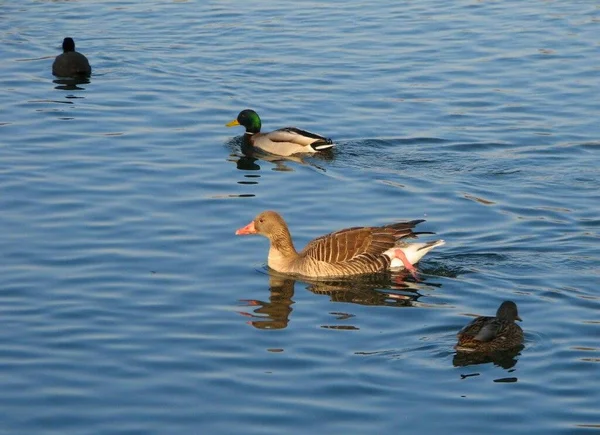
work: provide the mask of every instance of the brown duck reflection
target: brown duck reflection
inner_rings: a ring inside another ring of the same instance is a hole
[[[407,272],[398,274],[379,274],[350,280],[330,281],[299,281],[308,290],[316,294],[329,296],[332,302],[345,302],[363,305],[371,305],[405,307],[413,306],[421,295],[417,291],[420,284],[403,280],[411,274]],[[282,276],[271,274],[269,280],[269,287],[270,295],[268,301],[258,300],[241,300],[247,305],[255,308],[252,313],[240,312],[244,316],[251,317],[248,323],[259,329],[283,329],[287,327],[293,310],[295,285],[297,280],[288,276]],[[345,326],[322,326],[325,328],[356,329],[355,327]],[[341,318],[352,316],[344,313],[331,313]]]
[[[520,346],[510,350],[488,353],[466,352],[457,352],[453,359],[453,365],[456,367],[466,367],[464,366],[492,363],[505,369],[509,369],[515,366],[518,360],[517,357],[524,347]]]

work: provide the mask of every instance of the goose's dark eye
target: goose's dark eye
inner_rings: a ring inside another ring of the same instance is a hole
[[[259,220],[260,223],[263,223],[264,221],[263,217],[262,219],[261,217]]]

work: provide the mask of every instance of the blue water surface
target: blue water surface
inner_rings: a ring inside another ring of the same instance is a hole
[[[273,1],[42,1],[0,2],[0,400],[0,434],[224,434],[569,433],[600,428],[600,327],[598,286],[600,275],[600,67],[600,5],[585,1],[421,1],[417,2]],[[420,282],[402,273],[345,282],[306,282],[270,273],[266,268],[267,240],[257,237],[238,238],[233,233],[264,209],[276,209],[286,218],[298,249],[314,237],[349,226],[384,224],[403,219],[427,219],[419,228],[447,241],[419,263]],[[332,155],[290,159],[249,158],[240,149],[242,130],[223,126],[246,107],[260,113],[265,131],[291,124],[332,137],[338,146]],[[491,315],[506,298],[518,302],[526,339],[524,350],[501,360],[461,360],[453,350],[456,332],[476,315]],[[65,36],[73,37],[94,68],[90,79],[77,82],[53,78],[50,68]]]

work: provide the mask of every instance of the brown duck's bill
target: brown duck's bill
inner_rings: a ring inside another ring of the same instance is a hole
[[[254,220],[247,225],[239,229],[235,232],[236,235],[240,235],[255,234],[257,232],[254,225]]]
[[[517,315],[516,320],[521,321],[523,320]]]
[[[234,120],[224,125],[226,125],[226,127],[231,127],[240,125],[237,119],[234,119]]]

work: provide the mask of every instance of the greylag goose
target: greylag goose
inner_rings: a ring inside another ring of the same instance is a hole
[[[301,252],[297,252],[293,244],[289,230],[283,218],[275,211],[264,211],[246,226],[237,230],[235,235],[259,234],[269,238],[270,248],[268,256],[268,266],[277,272],[296,274],[311,278],[336,277],[372,273],[403,266],[417,279],[415,264],[430,250],[445,243],[442,239],[426,243],[406,243],[400,239],[414,238],[419,234],[412,231],[415,226],[425,220],[416,220],[377,227],[356,227],[345,229],[314,239]]]
[[[245,138],[250,145],[272,154],[283,156],[290,156],[296,154],[311,154],[334,147],[334,144],[331,139],[303,130],[293,127],[287,127],[269,132],[261,133],[261,120],[258,114],[253,110],[247,109],[240,112],[236,119],[226,124],[227,127],[242,125],[245,129]]]
[[[515,323],[515,320],[521,321],[518,312],[517,305],[512,301],[504,301],[498,309],[495,317],[488,317],[482,316],[478,317],[468,324],[457,334],[458,342],[455,347],[456,350],[464,352],[479,352],[486,353],[507,350],[520,346],[523,342],[523,332],[520,326]]]
[[[87,76],[91,75],[91,67],[86,57],[75,50],[75,44],[73,39],[69,37],[65,37],[62,45],[63,53],[57,56],[54,61],[52,67],[52,71],[53,75],[61,77]]]

